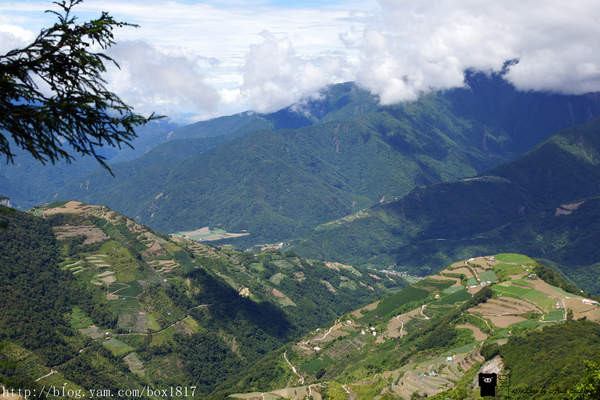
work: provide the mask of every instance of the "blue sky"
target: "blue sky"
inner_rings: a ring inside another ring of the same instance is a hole
[[[596,0],[563,1],[546,0],[542,8],[537,1],[517,0],[427,0],[296,1],[268,0],[259,1],[215,0],[202,2],[187,0],[86,0],[75,9],[83,20],[97,16],[101,10],[109,11],[116,18],[141,25],[139,29],[124,28],[117,32],[118,44],[108,52],[122,65],[121,71],[111,70],[106,76],[112,89],[142,112],[156,111],[180,121],[204,119],[251,109],[262,112],[272,111],[317,94],[319,89],[330,83],[353,80],[378,95],[384,104],[413,100],[427,91],[462,86],[464,69],[499,70],[506,59],[520,58],[521,62],[506,77],[520,89],[581,93],[600,90],[600,3]],[[42,12],[52,6],[49,0],[0,0],[0,52],[31,41],[41,27],[51,23],[51,17]]]

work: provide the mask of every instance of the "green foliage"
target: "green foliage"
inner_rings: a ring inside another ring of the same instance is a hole
[[[2,99],[0,107],[0,127],[9,133],[15,145],[28,151],[36,159],[44,163],[48,161],[54,162],[60,159],[73,160],[72,150],[83,155],[92,155],[103,166],[110,171],[97,149],[105,144],[112,146],[130,145],[131,139],[135,137],[134,128],[157,118],[153,113],[149,118],[133,113],[133,109],[105,87],[105,82],[101,75],[106,72],[105,62],[117,64],[113,59],[101,52],[90,52],[90,46],[105,50],[114,44],[113,29],[130,25],[118,21],[105,12],[97,19],[78,25],[71,9],[83,0],[64,0],[56,3],[61,12],[49,11],[58,18],[52,27],[42,29],[33,42],[22,49],[14,49],[0,57],[0,76]],[[13,162],[14,155],[5,134],[0,134],[0,153]],[[35,79],[39,79],[47,86],[47,90],[40,90]]]
[[[430,333],[425,336],[419,343],[417,348],[420,350],[442,348],[449,347],[455,343],[458,335],[456,329],[448,323],[439,324],[439,325],[432,329]]]
[[[417,288],[412,285],[396,293],[381,300],[377,307],[372,313],[380,317],[385,317],[390,315],[397,311],[398,308],[409,303],[417,302],[427,297],[429,293],[426,290]]]
[[[463,311],[468,309],[474,307],[479,304],[485,302],[489,299],[492,298],[494,293],[490,287],[491,286],[486,286],[475,294],[471,299],[461,306],[461,308]]]
[[[569,282],[565,279],[558,273],[543,264],[537,263],[534,268],[534,271],[538,277],[546,282],[551,285],[561,288],[567,292],[579,295],[580,291],[575,285]]]
[[[572,400],[591,400],[600,398],[600,364],[592,361],[585,361],[585,375],[569,392],[569,398]]]
[[[506,367],[510,372],[510,383],[512,388],[526,389],[531,392],[527,395],[522,394],[523,398],[549,398],[543,392],[560,392],[565,393],[579,382],[585,376],[585,367],[584,360],[595,360],[600,352],[600,325],[585,321],[573,321],[563,324],[548,326],[540,331],[531,331],[523,335],[515,335],[510,337],[508,343],[499,349]]]
[[[8,221],[8,228],[0,230],[0,305],[0,327],[0,341],[7,339],[13,340],[28,348],[39,351],[48,362],[57,363],[69,357],[74,351],[64,337],[73,334],[64,326],[68,324],[63,316],[70,312],[74,294],[72,277],[70,273],[58,269],[59,257],[51,227],[41,219],[18,212],[6,214]]]
[[[236,372],[247,365],[238,358],[219,338],[215,332],[202,331],[201,333],[189,336],[185,335],[175,335],[170,351],[175,354],[179,354],[184,362],[185,371],[195,378],[193,381],[198,387],[198,393],[203,394],[210,393],[214,388],[216,384],[222,382],[222,380],[234,371]]]
[[[486,361],[491,359],[497,355],[500,354],[500,346],[495,342],[485,342],[482,347],[480,352],[483,357],[484,357]]]
[[[467,292],[464,288],[449,295],[443,297],[436,301],[432,304],[446,305],[464,301],[471,299],[471,294]]]
[[[264,124],[249,135],[239,137],[208,152],[192,157],[174,156],[170,162],[149,160],[124,166],[120,181],[107,181],[99,173],[82,178],[91,183],[84,191],[77,182],[59,191],[61,197],[106,204],[130,215],[140,216],[142,221],[158,229],[172,232],[208,226],[234,232],[246,229],[251,235],[236,242],[245,244],[278,241],[307,233],[317,225],[358,212],[383,198],[390,199],[407,194],[417,186],[451,181],[483,171],[529,149],[548,135],[573,123],[589,120],[588,114],[567,114],[563,111],[571,99],[561,96],[552,96],[549,102],[546,95],[518,93],[499,77],[477,76],[476,90],[460,89],[423,96],[418,101],[382,108],[371,95],[350,83],[332,86],[323,92],[323,98],[310,106],[310,117],[287,110],[256,117],[255,122]],[[367,247],[371,242],[390,250],[398,248],[385,237],[381,229],[357,232],[349,239],[361,241]],[[332,245],[318,240],[310,257],[336,259],[342,257],[323,257]],[[345,245],[346,259],[362,254],[362,263],[368,253]],[[556,117],[550,121],[544,113],[524,111],[530,109],[552,109]],[[214,131],[225,131],[226,122],[220,119],[210,122]],[[598,115],[597,104],[584,100],[593,114]],[[482,109],[481,103],[497,105],[492,109]],[[520,107],[512,108],[515,102],[523,101]],[[239,126],[232,122],[229,133]],[[486,132],[483,149],[481,132]],[[170,194],[154,199],[160,192]],[[528,131],[527,139],[523,139],[522,131]],[[163,179],[155,179],[156,171]]]

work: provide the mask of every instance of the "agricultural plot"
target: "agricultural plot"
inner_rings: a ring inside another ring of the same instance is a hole
[[[528,300],[536,304],[542,309],[547,312],[551,311],[555,308],[556,300],[555,298],[548,297],[547,295],[536,290],[531,290],[521,298]]]
[[[540,322],[533,320],[525,320],[511,325],[511,327],[519,327],[528,329],[532,329],[537,328],[540,324]]]
[[[154,331],[158,331],[161,329],[160,325],[157,320],[155,315],[150,313],[146,315],[146,325],[149,330]]]
[[[450,271],[454,274],[464,275],[467,279],[471,278],[475,278],[475,276],[473,274],[471,269],[466,267],[463,264],[463,266],[450,270]]]
[[[498,285],[491,287],[494,291],[505,296],[507,296],[519,298],[525,295],[531,291],[531,289],[525,288],[520,286],[516,286],[511,284],[512,285]]]
[[[465,288],[462,286],[454,286],[447,288],[442,291],[442,294],[451,294],[462,290]]]
[[[408,332],[408,324],[413,318],[417,317],[420,313],[420,307],[419,307],[411,311],[396,316],[390,319],[386,327],[384,334],[384,338],[394,338],[401,337],[405,336]]]
[[[79,329],[79,332],[83,335],[89,337],[93,339],[97,339],[101,338],[105,336],[105,332],[96,326],[92,325],[86,328]]]
[[[185,231],[174,233],[177,235],[189,239],[197,241],[214,241],[223,239],[227,239],[241,237],[249,235],[249,232],[233,233],[229,233],[222,229],[211,229],[208,227],[204,227],[191,231]]]
[[[135,312],[133,313],[123,313],[119,314],[117,325],[118,328],[124,329],[130,332],[147,332],[146,317],[146,313],[140,312]]]
[[[103,346],[107,348],[114,356],[121,356],[126,354],[134,350],[134,348],[123,342],[113,337],[108,340],[103,341]]]
[[[129,368],[131,372],[141,377],[145,376],[145,372],[143,363],[135,352],[133,352],[124,357],[123,359]]]
[[[114,271],[105,271],[103,272],[95,275],[93,279],[92,278],[92,283],[101,286],[105,286],[109,287],[112,284],[116,282],[116,278],[114,275]]]
[[[586,317],[586,319],[593,321],[600,321],[600,306],[593,304],[587,304],[583,302],[581,298],[565,298],[564,302],[566,307],[573,311],[573,315],[575,319]]]
[[[462,288],[453,293],[442,297],[442,298],[433,302],[432,304],[439,305],[446,305],[464,301],[469,300],[472,296],[468,291]]]
[[[300,369],[305,372],[309,374],[315,374],[319,370],[326,367],[335,361],[327,355],[325,353],[324,355],[306,362],[300,365]]]
[[[262,272],[265,271],[265,268],[263,264],[261,263],[252,263],[249,265],[250,269],[251,269],[258,272]]]
[[[79,260],[75,261],[70,260],[65,262],[61,265],[61,269],[64,270],[69,270],[72,272],[83,269],[84,267],[84,262],[83,260]]]
[[[494,283],[498,281],[498,279],[496,275],[493,270],[487,270],[478,274],[481,281],[484,281]]]
[[[90,326],[94,323],[89,316],[83,312],[80,308],[76,306],[72,311],[70,321],[70,325],[75,329],[83,329]]]
[[[555,307],[556,302],[560,297],[557,295],[551,297],[546,293],[533,289],[533,285],[530,283],[525,281],[521,282],[516,281],[513,283],[519,283],[519,285],[512,284],[508,285],[495,285],[493,288],[494,291],[503,295],[520,299],[526,300],[534,304],[545,312],[551,312]],[[520,286],[525,283],[531,286],[527,287]]]
[[[143,289],[138,281],[132,281],[128,282],[121,283],[124,287],[111,292],[121,298],[125,297],[130,298],[135,298],[143,292]]]
[[[285,277],[285,275],[279,272],[270,277],[269,280],[272,283],[278,286]]]
[[[479,314],[484,318],[490,320],[497,328],[505,328],[515,323],[527,320],[522,314],[540,312],[536,307],[529,303],[516,298],[498,297],[500,298],[489,299],[486,303],[482,303],[468,310],[470,312]]]
[[[494,256],[496,260],[506,263],[527,264],[536,264],[535,260],[534,260],[527,256],[519,254],[508,253],[504,253],[502,254],[498,254]]]
[[[525,269],[521,265],[501,263],[494,266],[494,270],[497,275],[498,279],[502,281],[509,279],[509,277],[513,276],[517,276],[525,273]]]
[[[397,293],[383,299],[372,313],[380,316],[390,315],[393,311],[401,306],[411,302],[420,300],[425,298],[429,295],[428,291],[411,286],[402,290]]]
[[[456,328],[463,329],[468,329],[472,331],[473,336],[476,341],[482,341],[487,339],[488,335],[480,330],[479,328],[471,324],[459,324],[461,325],[456,325]]]
[[[106,290],[110,293],[114,293],[129,286],[124,283],[118,282],[113,282],[108,286],[108,290]]]
[[[87,245],[97,243],[101,243],[110,239],[101,229],[94,225],[79,225],[75,226],[69,225],[64,225],[60,226],[54,226],[52,229],[58,241],[80,236],[84,237],[83,245]]]
[[[564,319],[564,312],[561,310],[554,310],[545,315],[542,321],[547,322],[556,322],[560,321]]]
[[[285,260],[276,260],[272,261],[272,263],[281,269],[295,269],[295,266],[291,263]]]
[[[115,272],[118,281],[123,282],[131,281],[144,278],[142,271],[139,269],[140,265],[136,258],[131,254],[129,250],[124,247],[119,243],[115,241],[108,241],[103,244],[100,251],[108,256],[102,258],[105,264],[110,265]]]
[[[115,300],[108,303],[110,308],[114,313],[119,314],[128,314],[133,313],[138,311],[139,307],[139,302],[134,298],[119,297],[119,298]]]
[[[475,364],[483,359],[474,348],[475,342],[452,350],[444,354],[444,357],[438,357],[421,360],[420,362],[408,365],[390,374],[393,383],[391,387],[392,392],[406,399],[411,398],[414,392],[430,397],[447,389],[454,386],[454,383],[459,380],[462,375],[462,371],[467,371]],[[447,361],[446,356],[452,357],[452,361]]]
[[[158,259],[149,261],[147,263],[159,273],[162,274],[170,272],[179,267],[180,267],[180,264],[175,261],[171,259]]]

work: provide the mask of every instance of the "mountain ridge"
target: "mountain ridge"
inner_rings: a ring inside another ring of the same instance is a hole
[[[476,175],[520,154],[533,142],[550,136],[549,127],[564,127],[600,113],[599,95],[571,96],[518,92],[499,76],[467,75],[468,88],[425,95],[416,102],[384,107],[374,105],[374,100],[351,84],[332,86],[324,97],[302,105],[306,125],[295,129],[260,130],[238,137],[211,150],[185,159],[174,157],[172,162],[160,164],[170,172],[158,179],[135,162],[123,170],[124,180],[116,184],[96,174],[75,182],[59,192],[59,198],[77,198],[85,201],[106,204],[160,230],[172,232],[193,230],[205,226],[233,231],[247,230],[251,235],[238,242],[244,245],[285,240],[305,234],[317,225],[352,213],[386,199],[405,195],[416,186],[438,183]],[[134,199],[118,187],[133,186],[137,180],[145,183]],[[130,180],[128,168],[143,174]],[[484,99],[485,107],[472,107],[478,99]],[[288,116],[294,107],[282,110]],[[160,200],[153,199],[161,193]]]

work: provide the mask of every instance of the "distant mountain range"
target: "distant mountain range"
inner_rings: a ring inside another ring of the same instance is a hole
[[[560,129],[587,121],[600,114],[600,95],[567,96],[555,94],[517,91],[498,74],[466,73],[465,87],[422,96],[418,101],[391,106],[379,106],[376,98],[352,83],[334,85],[324,90],[319,97],[267,115],[248,113],[202,122],[174,130],[156,142],[167,141],[132,161],[111,164],[117,176],[113,179],[103,170],[84,174],[77,172],[70,178],[55,182],[48,176],[45,190],[23,196],[10,188],[0,187],[0,192],[9,195],[16,206],[23,206],[54,199],[76,199],[97,204],[105,204],[135,218],[139,222],[167,232],[191,230],[207,226],[234,232],[245,230],[251,234],[239,242],[244,245],[284,240],[308,234],[315,226],[407,194],[416,187],[451,181],[476,175],[515,158]],[[12,186],[26,186],[14,179],[14,169],[5,169],[3,182],[10,181]]]
[[[547,93],[517,91],[498,74],[465,73],[465,87],[423,95],[418,101],[382,107],[374,96],[350,82],[325,88],[319,96],[270,114],[243,113],[176,128],[164,122],[148,126],[134,143],[137,149],[105,154],[117,178],[98,168],[92,159],[80,159],[73,165],[42,166],[20,153],[16,165],[0,168],[0,193],[9,196],[13,205],[24,208],[55,199],[74,199],[111,207],[152,228],[167,232],[190,231],[205,227],[249,234],[234,241],[244,247],[259,243],[290,242],[301,255],[358,264],[397,265],[418,274],[432,273],[447,262],[476,254],[516,250],[556,262],[581,286],[593,292],[600,292],[598,252],[595,246],[600,199],[597,132],[600,113],[600,93],[572,96]],[[590,122],[552,136],[556,131]]]

